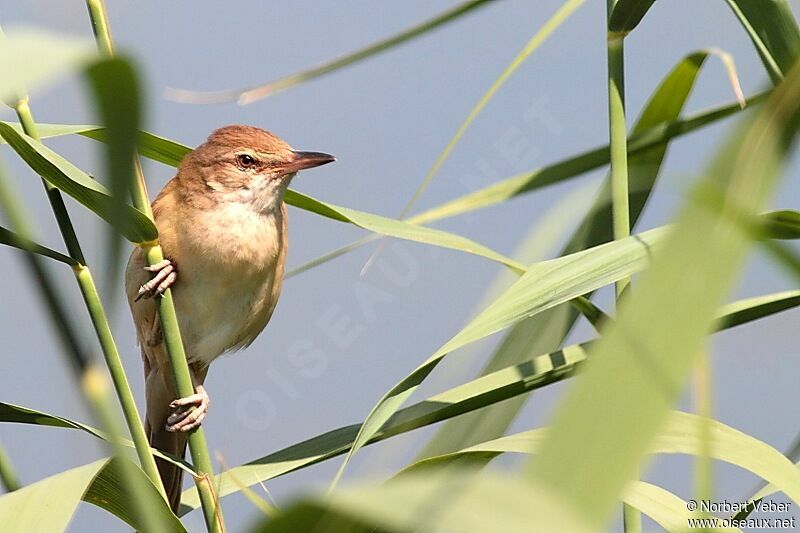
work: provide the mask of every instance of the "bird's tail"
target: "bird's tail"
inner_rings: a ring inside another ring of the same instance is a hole
[[[145,357],[144,362],[145,371],[146,409],[147,409],[145,427],[150,446],[170,455],[180,458],[184,457],[187,441],[187,434],[182,432],[171,432],[166,429],[167,422],[170,412],[169,405],[176,397],[174,390],[170,385],[169,376],[162,366],[151,366]],[[156,462],[171,509],[177,514],[182,488],[182,469],[169,462],[156,457]]]
[[[184,457],[187,441],[187,434],[182,432],[168,432],[163,425],[159,428],[150,427],[150,422],[146,422],[146,430],[148,435],[150,446],[159,450],[177,457]],[[157,457],[156,461],[160,476],[162,480],[171,509],[177,514],[181,498],[183,470],[175,465]]]

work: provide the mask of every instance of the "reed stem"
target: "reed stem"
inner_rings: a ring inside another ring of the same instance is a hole
[[[624,72],[624,34],[608,31],[607,36],[608,100],[610,163],[613,230],[615,241],[630,236],[630,217],[627,154],[627,129],[625,109]],[[625,533],[642,533],[642,520],[640,512],[627,504],[623,504],[623,525]],[[630,283],[630,278],[622,278],[615,284],[617,304]],[[607,29],[614,8],[617,0],[607,0]]]
[[[157,298],[157,309],[171,366],[177,394],[181,397],[189,396],[195,393],[182,340],[171,292],[168,288],[161,298]],[[199,475],[194,479],[199,493],[207,529],[212,532],[225,531],[221,509],[218,505],[211,481],[213,469],[202,425],[188,434],[188,444],[195,470]],[[103,55],[110,57],[114,55],[114,48],[103,0],[87,0],[88,9],[98,47]],[[136,179],[131,189],[131,194],[134,206],[145,214],[152,220],[153,216],[141,166],[137,156],[135,165]],[[156,242],[143,246],[147,263],[151,265],[158,263],[164,258],[160,245]]]

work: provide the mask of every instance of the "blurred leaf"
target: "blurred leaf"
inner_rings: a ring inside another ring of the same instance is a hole
[[[631,31],[640,23],[644,16],[651,7],[655,0],[617,0],[615,4],[609,20],[608,29],[611,32],[622,32],[627,33]]]
[[[102,459],[92,463],[65,471],[24,487],[16,491],[0,496],[0,522],[5,532],[52,532],[65,530],[83,496],[95,477],[107,463],[108,459]]]
[[[28,251],[62,262],[71,266],[77,266],[79,263],[72,258],[61,253],[41,245],[23,237],[12,231],[0,226],[0,244],[11,246],[19,249]]]
[[[551,352],[559,348],[579,317],[571,308],[562,305],[524,320],[513,326],[505,336],[483,370],[484,374],[515,364],[535,354]],[[443,425],[420,453],[418,458],[454,451],[476,443],[499,437],[505,432],[527,400],[527,396],[514,399],[450,421]],[[662,81],[645,106],[631,133],[632,140],[661,124],[673,122],[679,117],[697,79],[708,53],[698,52],[683,58]],[[631,153],[628,160],[629,172],[629,194],[631,225],[635,226],[653,189],[666,153],[668,140]],[[566,255],[613,240],[611,193],[611,180],[607,177],[592,207],[587,211],[575,232],[559,255]],[[605,156],[607,162],[608,154],[606,149]]]
[[[669,414],[665,423],[651,443],[647,454],[686,454],[698,456],[706,453],[706,445],[711,458],[735,465],[773,483],[796,502],[800,499],[800,472],[781,452],[764,442],[715,420],[708,420],[695,415],[674,410]],[[504,453],[537,454],[550,429],[539,428],[478,444],[459,451],[429,458],[419,461],[402,470],[398,475],[406,475],[411,472],[420,472],[460,463],[469,463],[470,456],[476,456],[481,460],[487,460]],[[708,424],[711,440],[708,444],[702,442],[705,436],[703,424]]]
[[[408,375],[395,385],[380,399],[367,416],[357,438],[334,479],[333,486],[338,482],[352,455],[360,449],[402,405],[447,354],[463,346],[501,330],[522,320],[579,296],[590,292],[643,269],[658,241],[662,240],[668,229],[663,227],[570,255],[532,265],[521,278],[458,333]]]
[[[0,522],[5,532],[65,531],[80,501],[84,500],[108,511],[138,530],[142,530],[142,524],[138,522],[130,507],[131,494],[127,494],[121,471],[120,459],[102,459],[92,463],[64,471],[0,497]],[[137,497],[146,499],[149,511],[158,517],[159,523],[170,526],[165,531],[184,533],[185,529],[144,473],[131,463],[130,470],[136,473]]]
[[[12,492],[19,489],[22,486],[18,476],[10,458],[0,442],[0,486],[7,492]]]
[[[114,209],[114,221],[108,229],[108,250],[104,267],[104,273],[108,284],[111,288],[118,283],[122,259],[122,241],[119,234],[113,228],[123,226],[129,192],[132,188],[136,177],[134,166],[136,155],[140,116],[139,81],[132,66],[127,59],[111,58],[95,64],[85,71],[94,95],[93,103],[108,136],[105,153],[105,174],[110,183],[111,198]],[[117,291],[107,291],[112,295]]]
[[[492,473],[471,475],[468,470],[424,475],[410,474],[378,486],[370,485],[342,489],[322,498],[307,498],[292,506],[274,520],[264,521],[255,531],[266,533],[282,531],[331,531],[328,524],[335,523],[337,532],[402,531],[452,531],[475,532],[496,531],[595,531],[580,520],[580,516],[569,512],[554,495],[515,476]],[[624,501],[651,517],[659,524],[671,531],[684,529],[687,518],[700,517],[700,513],[689,513],[683,500],[662,488],[643,482],[633,482],[626,490]],[[733,527],[721,531],[740,531]]]
[[[29,28],[17,28],[8,31],[5,37],[0,31],[0,72],[4,73],[0,81],[0,100],[12,106],[31,89],[45,85],[59,76],[70,71],[78,70],[98,57],[92,41]]]
[[[0,122],[0,134],[33,170],[53,185],[74,198],[86,207],[115,227],[131,242],[139,243],[151,241],[157,238],[157,231],[152,222],[142,213],[130,206],[126,205],[121,218],[108,190],[85,173],[42,144],[27,136],[22,134],[5,122]]]
[[[726,0],[729,5],[750,37],[766,68],[772,80],[776,84],[784,77],[796,61],[800,52],[800,30],[792,12],[791,8],[786,0]]]
[[[800,212],[791,210],[774,211],[766,215],[762,218],[763,226],[763,230],[769,238],[778,239],[796,239],[800,238]]]
[[[205,92],[177,89],[168,89],[168,96],[175,100],[190,103],[216,103],[237,101],[241,104],[248,104],[267,97],[298,84],[308,81],[347,66],[394,47],[465,15],[477,8],[488,4],[490,0],[471,0],[458,5],[430,19],[387,38],[383,39],[368,46],[304,71],[280,78],[274,81],[247,88],[223,91]]]
[[[753,218],[770,197],[800,124],[800,69],[794,68],[760,110],[742,126],[720,152],[677,219],[674,230],[662,248],[654,251],[655,259],[620,310],[617,319],[606,328],[604,335],[592,349],[592,356],[584,374],[575,383],[557,413],[552,431],[538,455],[532,459],[531,478],[558,492],[573,510],[586,518],[596,528],[604,527],[625,484],[635,477],[644,454],[682,390],[695,356],[703,350],[715,319],[714,312],[740,272],[750,240],[737,221],[740,214]],[[713,205],[706,200],[710,195],[722,205]]]

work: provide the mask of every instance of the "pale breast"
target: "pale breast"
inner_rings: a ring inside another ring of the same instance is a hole
[[[285,235],[285,212],[281,209],[269,214],[258,213],[240,204],[222,205],[217,209],[183,222],[193,226],[190,231],[179,232],[178,281],[173,292],[188,360],[207,364],[224,352],[240,348],[251,343],[267,324],[280,294],[286,248]]]

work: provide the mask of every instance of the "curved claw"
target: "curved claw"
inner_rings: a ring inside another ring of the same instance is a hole
[[[174,284],[177,278],[177,268],[170,259],[165,259],[154,265],[143,267],[146,271],[156,273],[154,277],[148,282],[141,286],[134,301],[138,301],[143,298],[150,298],[161,295]]]
[[[183,398],[177,399],[170,403],[170,407],[174,410],[173,414],[168,417],[166,429],[171,432],[188,432],[200,426],[206,415],[210,404],[210,398],[203,386],[197,386],[196,390],[196,394]]]

